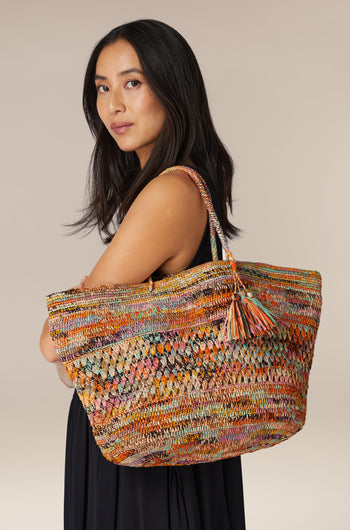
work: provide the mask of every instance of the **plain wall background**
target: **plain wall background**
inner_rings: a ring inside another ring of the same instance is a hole
[[[107,0],[1,1],[0,49],[2,69],[0,108],[1,116],[1,275],[2,279],[1,478],[1,528],[11,529],[32,528],[62,530],[64,460],[66,424],[71,393],[57,378],[55,369],[42,359],[38,346],[42,322],[46,317],[45,294],[75,285],[90,270],[104,249],[95,233],[84,239],[64,236],[62,223],[71,221],[82,204],[88,162],[93,144],[81,108],[82,81],[87,60],[95,42],[112,28],[124,22],[140,18],[155,18],[173,25],[190,43],[199,61],[206,84],[215,126],[236,162],[233,221],[245,231],[240,238],[229,243],[236,258],[316,270],[322,272],[324,304],[310,381],[306,427],[299,434],[279,446],[242,457],[247,530],[344,530],[349,528],[349,347],[348,334],[349,184],[350,2],[346,0],[218,0],[214,2],[180,0],[170,3],[157,0],[125,2]]]

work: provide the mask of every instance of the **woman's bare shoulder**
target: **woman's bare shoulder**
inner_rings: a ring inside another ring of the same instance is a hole
[[[196,196],[202,201],[200,197],[200,193],[197,186],[185,170],[175,169],[165,173],[161,174],[153,178],[152,182],[149,182],[142,192],[152,194],[157,192],[167,195],[171,195],[176,192],[178,197],[185,199],[195,199]]]
[[[87,286],[104,282],[113,283],[134,283],[142,281],[156,270],[166,273],[173,273],[185,269],[191,261],[195,254],[204,232],[207,218],[206,209],[197,187],[190,177],[183,170],[175,170],[158,176],[148,183],[136,198],[129,209],[109,246],[91,273],[87,282]]]

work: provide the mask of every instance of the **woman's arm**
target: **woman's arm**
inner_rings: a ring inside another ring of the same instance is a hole
[[[52,340],[49,332],[48,319],[46,319],[44,323],[40,338],[40,349],[43,355],[48,362],[55,362],[59,360],[56,351],[55,346]]]
[[[85,286],[91,287],[103,284],[129,284],[143,282],[154,272],[161,267],[163,273],[174,273],[184,270],[192,260],[198,247],[205,229],[207,214],[206,208],[196,185],[185,172],[177,170],[157,177],[150,182],[141,192],[134,201],[110,244],[88,277]]]
[[[207,217],[206,208],[196,185],[184,171],[174,171],[155,178],[144,188],[134,201],[108,247],[84,283],[84,287],[93,287],[104,284],[130,284],[143,282],[155,271],[160,268],[163,273],[175,273],[184,270],[191,262],[199,245],[205,229]],[[58,359],[53,342],[50,337],[46,320],[40,342],[41,351],[48,361],[53,362]]]
[[[57,370],[57,373],[60,379],[65,385],[66,386],[70,388],[74,388],[74,386],[71,380],[68,375],[67,371],[66,371],[62,362],[58,360],[54,362]]]
[[[50,362],[59,363],[59,360],[54,343],[51,338],[49,330],[48,319],[46,319],[44,323],[40,338],[40,349],[43,355],[49,363]],[[83,288],[86,282],[87,276],[84,276],[80,283],[77,287],[79,288]],[[57,364],[56,367],[61,380],[62,370],[60,370],[61,365]]]

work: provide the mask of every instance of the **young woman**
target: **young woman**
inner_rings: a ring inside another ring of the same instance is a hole
[[[98,43],[92,53],[85,76],[83,102],[85,115],[96,142],[90,168],[90,201],[82,218],[73,225],[75,230],[97,227],[108,247],[89,275],[79,284],[88,288],[107,283],[124,284],[143,282],[151,275],[156,278],[175,273],[211,260],[210,239],[207,211],[197,187],[185,171],[177,170],[158,176],[164,169],[177,165],[187,165],[196,170],[206,181],[212,196],[213,204],[227,238],[236,235],[238,231],[228,220],[227,207],[231,208],[232,160],[216,134],[210,115],[206,93],[198,64],[188,44],[180,34],[168,25],[154,20],[138,20],[115,28]],[[137,468],[115,465],[103,457],[94,440],[87,416],[75,392],[70,407],[67,435],[65,493],[65,530],[230,530],[245,529],[243,493],[240,457],[198,465]],[[41,337],[41,350],[49,362],[58,361],[57,355],[50,337],[46,320]],[[220,258],[222,254],[221,243],[217,241]]]

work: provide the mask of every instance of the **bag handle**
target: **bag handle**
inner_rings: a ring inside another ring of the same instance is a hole
[[[190,176],[197,186],[199,190],[208,211],[210,228],[210,241],[213,261],[218,261],[218,255],[216,241],[216,233],[217,233],[225,253],[233,263],[236,263],[229,248],[220,223],[213,206],[210,192],[204,179],[193,169],[187,166],[182,165],[179,165],[166,168],[160,175],[176,170],[183,170]]]
[[[273,330],[278,330],[275,318],[276,316],[263,306],[260,301],[255,298],[252,293],[245,288],[236,270],[236,261],[228,247],[224,234],[212,203],[210,192],[206,183],[202,177],[194,170],[187,166],[178,165],[170,167],[159,174],[164,174],[174,170],[183,170],[190,176],[197,186],[207,208],[209,216],[210,228],[211,245],[213,260],[218,261],[216,241],[216,233],[217,233],[230,263],[232,268],[233,295],[231,304],[227,313],[223,327],[223,333],[225,338],[229,341],[238,339],[243,340],[249,339],[255,336],[261,336]],[[153,290],[153,282],[151,276],[149,279],[149,289]]]

